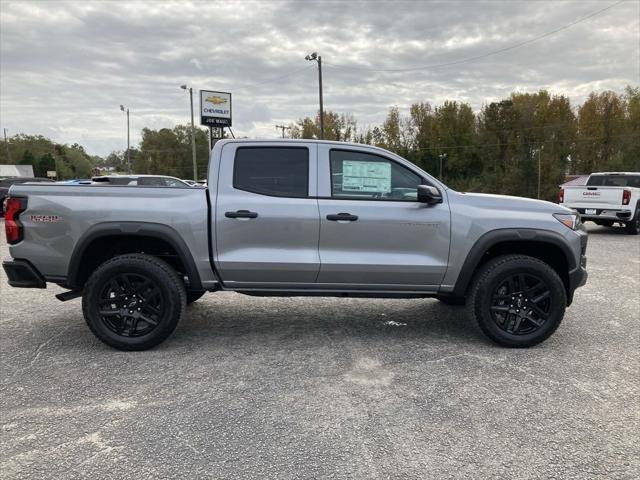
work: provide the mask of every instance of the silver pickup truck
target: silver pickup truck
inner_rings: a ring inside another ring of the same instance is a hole
[[[225,290],[260,296],[434,297],[447,304],[466,305],[482,331],[492,340],[507,347],[529,347],[547,339],[559,325],[577,287],[586,283],[586,235],[577,213],[553,203],[508,196],[463,193],[452,190],[405,159],[387,151],[366,145],[308,140],[225,140],[217,142],[211,154],[207,189],[146,186],[27,184],[12,186],[7,200],[5,228],[12,258],[2,262],[12,287],[45,288],[48,281],[70,290],[57,296],[61,301],[82,296],[82,309],[88,326],[98,338],[117,349],[142,350],[158,345],[172,333],[188,305],[207,292]]]

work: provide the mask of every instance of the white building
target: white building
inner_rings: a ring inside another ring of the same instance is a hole
[[[0,165],[0,177],[34,177],[33,168],[31,165]]]

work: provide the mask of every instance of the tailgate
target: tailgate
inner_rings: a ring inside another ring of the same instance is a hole
[[[613,208],[622,207],[622,198],[624,188],[620,187],[586,186],[565,187],[564,198],[564,204],[569,206],[592,205],[601,205],[604,207],[609,206]]]

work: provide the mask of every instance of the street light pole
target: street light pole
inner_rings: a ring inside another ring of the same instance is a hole
[[[440,154],[439,157],[439,180],[443,181],[443,160],[446,160],[447,158],[447,154]]]
[[[120,107],[121,111],[126,113],[127,121],[127,159],[128,173],[131,174],[132,172],[131,168],[130,149],[130,123],[129,110],[128,106],[126,109],[123,105],[120,105]]]
[[[537,194],[537,198],[540,199],[541,187],[541,152],[543,147],[541,146],[538,150],[538,175]]]
[[[8,129],[4,128],[4,139],[7,157],[7,161],[10,165],[11,163],[11,162],[9,146],[7,138],[7,130]]]
[[[316,52],[311,53],[304,58],[308,61],[316,61],[318,65],[319,91],[319,97],[320,119],[320,139],[324,139],[324,125],[323,102],[323,96],[322,73],[322,57],[318,56]]]
[[[197,174],[196,148],[195,139],[194,111],[193,102],[193,91],[192,87],[187,87],[185,84],[180,87],[184,90],[189,90],[190,98],[191,120],[191,141],[192,151],[193,173],[193,180],[197,182],[198,181]]]

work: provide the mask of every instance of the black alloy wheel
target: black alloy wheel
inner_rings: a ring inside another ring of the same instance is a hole
[[[84,286],[82,306],[85,319],[92,332],[104,343],[121,350],[144,350],[157,345],[163,341],[173,332],[184,312],[186,304],[186,293],[183,280],[170,265],[158,258],[144,254],[125,254],[113,258],[103,263],[93,272]]]
[[[141,274],[131,274],[124,273],[115,275],[105,286],[100,295],[100,302],[98,314],[107,328],[118,335],[126,337],[139,337],[147,334],[157,327],[161,319],[164,306],[162,297],[159,287],[148,277]]]
[[[481,331],[490,339],[503,346],[515,348],[529,347],[541,343],[554,333],[562,321],[566,307],[567,299],[565,287],[557,272],[548,264],[536,258],[520,254],[510,254],[490,259],[480,267],[473,279],[467,299],[467,306]]]
[[[500,282],[499,286],[494,290],[490,308],[492,317],[497,326],[503,331],[513,335],[526,335],[534,332],[542,327],[548,318],[552,307],[551,302],[551,291],[542,279],[534,275],[526,273],[510,274]]]

